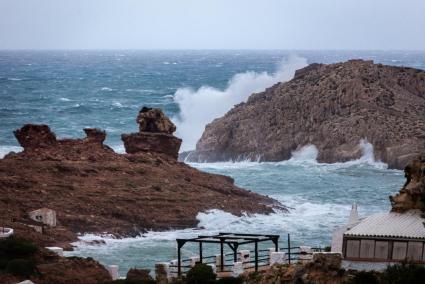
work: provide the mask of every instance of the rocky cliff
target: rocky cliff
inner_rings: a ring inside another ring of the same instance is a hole
[[[292,151],[303,145],[314,144],[319,150],[318,161],[331,163],[355,159],[361,157],[360,139],[367,139],[374,147],[376,159],[386,162],[390,167],[401,169],[414,157],[425,150],[425,71],[411,68],[386,66],[381,64],[375,64],[371,61],[353,60],[347,62],[328,65],[320,64],[313,64],[297,71],[294,78],[289,82],[277,84],[261,93],[252,94],[247,102],[237,105],[224,116],[208,124],[194,151],[185,156],[189,161],[220,161],[234,159],[260,159],[266,161],[276,161],[290,159]]]
[[[405,173],[406,181],[399,193],[394,196],[390,196],[390,200],[392,205],[392,211],[401,212],[411,209],[419,209],[425,212],[425,155],[421,155],[416,158],[408,164],[405,168]]]
[[[239,215],[243,212],[252,213],[270,213],[277,204],[274,200],[236,187],[230,177],[204,173],[176,160],[180,140],[171,135],[175,128],[160,110],[144,109],[138,119],[142,131],[135,134],[124,135],[123,139],[129,154],[118,154],[103,143],[107,133],[97,129],[84,129],[88,137],[81,139],[58,139],[47,125],[26,125],[15,132],[15,136],[25,150],[20,153],[9,153],[4,159],[0,159],[0,221],[2,225],[13,228],[44,245],[50,245],[59,241],[72,241],[78,232],[109,233],[121,236],[132,236],[149,229],[161,230],[176,228],[196,226],[197,222],[196,217],[199,212],[217,208]],[[46,207],[56,211],[59,227],[49,228],[44,235],[36,233],[24,225],[28,211]],[[152,115],[159,116],[155,119],[147,118]],[[156,141],[174,141],[162,144]],[[150,136],[158,134],[159,140]]]

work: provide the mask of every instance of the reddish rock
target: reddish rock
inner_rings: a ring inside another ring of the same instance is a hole
[[[127,153],[132,154],[140,152],[154,152],[164,154],[176,159],[177,159],[182,140],[172,135],[176,128],[169,118],[165,116],[161,110],[143,107],[139,113],[137,120],[139,124],[139,133],[123,134],[122,138]]]
[[[98,143],[103,144],[103,143],[106,138],[106,132],[103,130],[102,130],[95,128],[85,128],[84,131],[86,134],[86,138],[84,139],[88,142],[94,143]]]
[[[122,138],[127,153],[134,154],[140,152],[153,152],[165,154],[176,159],[178,158],[178,154],[182,141],[182,140],[172,135],[160,133],[156,133],[142,132],[143,133],[123,134]]]
[[[117,154],[107,146],[100,143],[104,138],[103,132],[98,130],[88,130],[87,138],[55,140],[55,145],[26,148],[25,151],[0,159],[0,224],[10,227],[43,245],[62,245],[76,239],[76,233],[109,233],[119,236],[136,236],[149,229],[160,230],[193,227],[197,225],[196,214],[212,209],[220,209],[239,216],[243,213],[272,213],[274,208],[280,207],[279,203],[273,199],[244,190],[235,186],[231,178],[219,175],[204,173],[176,160],[177,147],[169,142],[178,139],[169,134],[146,132],[141,133],[146,140],[152,138],[149,145],[163,146],[164,152],[160,152],[158,148],[149,149],[145,144],[142,152],[136,150],[134,154]],[[56,210],[58,223],[56,228],[46,228],[45,234],[39,234],[22,224],[16,222],[26,216],[27,212],[44,207]],[[54,137],[54,133],[48,132],[50,137]],[[25,133],[19,129],[16,133]],[[129,136],[130,140],[138,136]],[[169,148],[174,152],[165,152]],[[162,137],[167,137],[163,143]]]
[[[376,159],[385,162],[392,168],[403,169],[409,161],[419,154],[425,152],[425,71],[411,68],[386,66],[381,64],[375,64],[371,61],[353,60],[347,62],[327,65],[321,64],[313,64],[296,72],[294,79],[288,82],[277,84],[260,93],[252,94],[247,101],[236,106],[223,117],[216,119],[207,126],[201,138],[198,142],[195,150],[185,157],[190,161],[221,161],[243,159],[260,159],[264,161],[276,161],[289,159],[293,150],[308,144],[314,144],[319,150],[318,161],[327,163],[340,162],[359,158],[362,154],[358,144],[361,139],[366,138],[374,147]]]
[[[20,144],[24,149],[33,148],[41,148],[53,146],[57,144],[56,135],[50,130],[49,126],[45,125],[26,124],[20,129],[14,131],[14,135]]]
[[[164,115],[161,109],[143,107],[140,111],[138,116],[136,120],[139,125],[139,132],[143,132],[162,133],[170,134],[175,133],[176,127],[168,117]]]

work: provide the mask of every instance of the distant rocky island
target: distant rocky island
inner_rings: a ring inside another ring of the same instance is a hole
[[[117,154],[109,147],[103,144],[107,133],[98,129],[84,129],[87,137],[80,139],[58,139],[47,125],[25,125],[13,133],[25,151],[18,153],[10,153],[0,160],[0,219],[4,227],[14,228],[17,235],[23,235],[43,245],[61,244],[66,247],[68,243],[75,240],[78,233],[112,234],[116,236],[135,236],[149,229],[158,230],[193,227],[197,225],[197,213],[212,209],[220,209],[239,216],[243,213],[271,213],[275,207],[283,208],[276,200],[236,187],[232,178],[219,175],[204,173],[176,160],[181,140],[172,135],[176,128],[172,122],[158,109],[142,108],[136,121],[140,124],[138,133],[124,134],[122,137],[128,154]],[[48,228],[41,234],[34,231],[34,221],[29,218],[29,212],[41,208],[47,208],[56,212],[57,226]]]
[[[296,72],[295,76],[291,81],[277,84],[260,93],[251,94],[247,102],[237,105],[224,116],[208,124],[194,151],[183,153],[180,158],[189,161],[221,161],[246,159],[268,161],[277,161],[289,159],[292,151],[304,145],[313,144],[318,148],[318,161],[327,163],[342,162],[358,158],[362,155],[359,141],[364,138],[373,145],[376,159],[387,163],[390,168],[403,169],[408,162],[425,150],[425,71],[412,68],[388,66],[361,60],[351,60],[347,62],[334,64],[312,64]]]

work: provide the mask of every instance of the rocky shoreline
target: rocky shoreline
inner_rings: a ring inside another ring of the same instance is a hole
[[[232,178],[202,172],[176,160],[181,140],[172,135],[176,127],[172,123],[160,110],[143,108],[138,117],[140,132],[131,134],[124,134],[123,138],[128,154],[118,154],[103,143],[107,133],[97,129],[85,129],[87,137],[80,139],[58,139],[47,125],[26,125],[14,132],[24,151],[19,153],[10,153],[0,160],[0,219],[4,226],[15,228],[16,233],[24,235],[42,245],[60,245],[65,246],[76,239],[78,233],[111,234],[120,237],[138,235],[147,230],[164,230],[197,226],[196,214],[212,209],[219,209],[238,215],[245,213],[271,213],[276,208],[286,209],[275,200],[237,187]],[[43,234],[37,233],[29,225],[28,212],[41,208],[48,208],[56,211],[58,225],[46,228]]]
[[[363,154],[358,142],[366,138],[374,147],[375,159],[387,163],[390,168],[403,169],[408,162],[416,156],[425,151],[425,71],[412,68],[388,66],[361,60],[351,60],[347,62],[332,64],[312,64],[297,71],[292,81],[277,84],[260,93],[252,94],[246,103],[239,103],[224,116],[216,119],[206,126],[204,133],[198,142],[195,151],[183,153],[179,159],[190,161],[203,162],[238,160],[280,161],[289,159],[292,152],[305,145],[314,144],[318,149],[318,161],[327,163],[342,162],[359,158]]]

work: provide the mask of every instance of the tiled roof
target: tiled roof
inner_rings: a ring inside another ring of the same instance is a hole
[[[361,222],[344,233],[344,236],[357,236],[380,237],[406,238],[425,239],[425,228],[424,224],[425,220],[421,216],[421,212],[418,210],[411,210],[404,213],[398,213],[392,212],[375,214],[368,217],[361,221]]]

